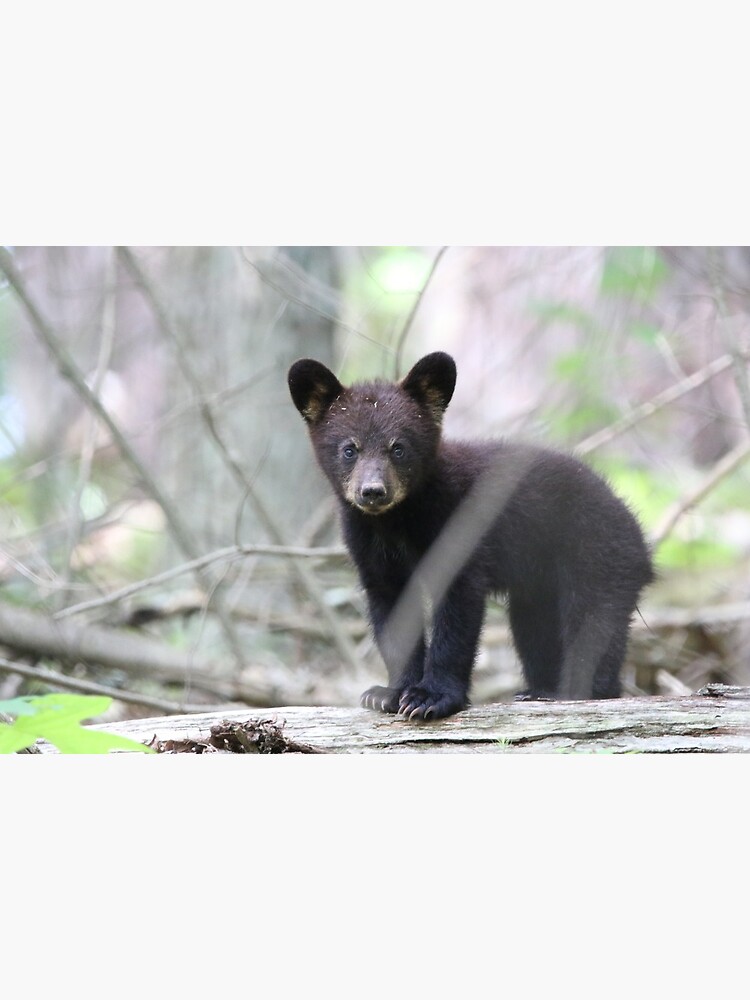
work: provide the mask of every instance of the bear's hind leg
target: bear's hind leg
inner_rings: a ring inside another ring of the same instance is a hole
[[[599,661],[594,674],[592,689],[592,698],[597,699],[619,698],[621,692],[620,671],[625,658],[630,622],[629,614],[626,619],[612,626],[612,636],[606,651]]]
[[[527,689],[517,694],[515,700],[523,701],[534,700],[552,700],[558,696],[562,655],[562,640],[557,603],[552,594],[542,594],[525,596],[512,592],[509,597],[509,618],[515,647],[523,668]]]

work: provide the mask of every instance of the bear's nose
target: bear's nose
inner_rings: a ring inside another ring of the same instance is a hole
[[[361,490],[362,499],[369,500],[377,500],[385,498],[386,494],[386,489],[383,481],[371,481],[363,483]]]

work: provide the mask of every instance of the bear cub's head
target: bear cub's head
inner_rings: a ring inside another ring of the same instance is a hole
[[[339,496],[364,513],[375,515],[384,513],[399,504],[423,482],[434,462],[439,443],[442,418],[453,394],[456,378],[456,362],[446,353],[434,352],[419,360],[401,382],[395,383],[375,381],[344,387],[327,367],[312,359],[297,360],[289,369],[288,382],[293,402],[306,421],[318,462]]]

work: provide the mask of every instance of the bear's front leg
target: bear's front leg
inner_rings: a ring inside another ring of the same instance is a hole
[[[397,636],[389,626],[390,617],[398,600],[398,593],[388,593],[372,587],[368,594],[370,617],[378,647],[388,670],[389,686],[376,685],[363,692],[360,701],[361,707],[392,714],[399,713],[402,694],[408,687],[423,677],[425,659],[425,646],[424,633],[420,634],[412,651],[408,650],[408,635]]]
[[[393,688],[376,685],[363,692],[360,701],[362,707],[387,713],[396,714],[399,710],[400,700],[402,692],[402,688]]]
[[[471,673],[476,655],[485,611],[485,596],[481,587],[465,576],[454,581],[438,608],[434,617],[431,641],[425,659],[425,668],[422,678],[404,689],[399,700],[399,714],[411,721],[437,719],[451,715],[467,707],[469,703],[468,695]]]
[[[437,719],[449,716],[467,707],[469,703],[467,691],[459,686],[452,688],[443,681],[437,684],[424,681],[408,687],[402,692],[399,701],[398,714],[411,721]]]

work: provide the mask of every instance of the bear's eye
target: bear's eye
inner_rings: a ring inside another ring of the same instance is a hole
[[[405,449],[403,445],[399,443],[397,443],[392,446],[391,453],[395,459],[402,459],[405,454]]]
[[[342,453],[345,460],[350,461],[356,458],[357,450],[355,446],[351,444],[344,446]]]

